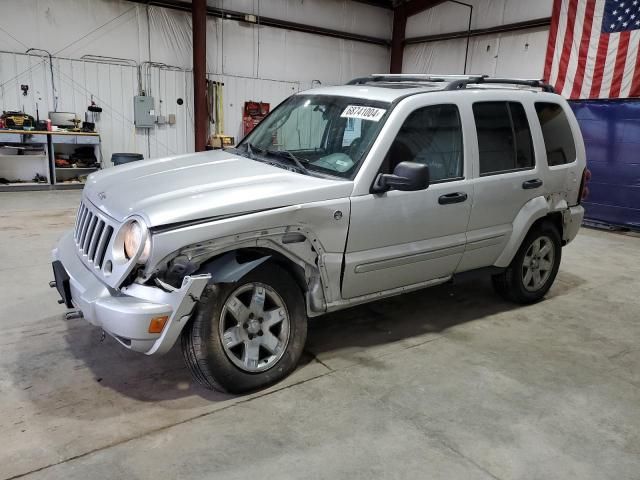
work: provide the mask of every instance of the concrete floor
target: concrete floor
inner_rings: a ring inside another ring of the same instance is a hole
[[[129,352],[108,338],[100,343],[100,332],[82,320],[65,321],[55,293],[46,285],[51,278],[49,252],[57,237],[72,224],[80,192],[0,193],[0,478],[84,479],[211,478],[289,478],[570,479],[639,479],[640,467],[640,237],[583,229],[574,243],[565,250],[559,276],[546,301],[524,308],[505,303],[494,295],[487,279],[465,280],[339,313],[311,323],[304,363],[292,377],[269,390],[242,397],[224,396],[193,385],[177,348],[163,357],[151,358]]]

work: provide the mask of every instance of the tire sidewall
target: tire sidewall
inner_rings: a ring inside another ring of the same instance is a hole
[[[557,275],[561,261],[562,246],[560,236],[556,228],[548,222],[544,222],[538,227],[528,233],[511,265],[510,272],[512,286],[516,291],[514,292],[519,299],[528,303],[536,302],[544,297],[553,284]],[[554,250],[554,264],[552,268],[551,273],[543,287],[536,291],[530,291],[525,288],[524,281],[522,274],[522,269],[525,255],[533,242],[541,236],[546,236],[550,238],[552,242]]]
[[[248,274],[239,281],[231,284],[222,284],[206,287],[212,290],[205,301],[200,303],[195,314],[191,330],[202,339],[199,348],[198,356],[201,369],[206,377],[212,377],[214,381],[228,391],[233,393],[250,391],[272,384],[285,377],[295,369],[303,350],[306,339],[307,327],[307,320],[302,293],[299,287],[290,275],[282,268],[274,264],[264,264]],[[289,315],[290,327],[289,341],[282,357],[268,370],[252,373],[241,370],[230,360],[222,345],[219,326],[223,307],[230,295],[241,286],[253,282],[260,282],[273,288],[282,299]]]

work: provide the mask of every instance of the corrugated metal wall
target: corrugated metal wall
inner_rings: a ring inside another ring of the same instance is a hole
[[[545,57],[548,32],[548,27],[475,37],[470,39],[467,74],[482,74],[520,78],[541,78]],[[466,45],[466,39],[456,39],[406,45],[402,70],[406,73],[438,73],[463,74]]]
[[[192,72],[186,70],[151,67],[145,85],[152,87],[148,93],[154,97],[156,112],[165,116],[171,113],[176,115],[176,125],[163,124],[150,129],[135,129],[133,115],[133,98],[137,91],[137,72],[134,66],[89,61],[53,58],[53,69],[56,92],[52,92],[50,70],[48,57],[0,52],[0,104],[4,110],[22,110],[35,113],[37,103],[41,118],[45,119],[57,99],[57,111],[77,112],[82,117],[92,99],[104,110],[97,119],[98,129],[101,135],[103,157],[107,162],[114,152],[140,152],[148,159],[194,151]],[[245,101],[254,100],[269,102],[274,107],[284,99],[300,89],[299,83],[210,74],[209,79],[225,82],[224,103],[226,133],[241,139],[242,109]],[[29,93],[23,97],[20,88],[21,83],[29,85]],[[179,98],[183,100],[183,105],[176,104]]]
[[[471,38],[467,63],[467,73],[526,78],[542,78],[548,34],[547,27],[504,33],[495,33]],[[406,45],[402,71],[409,73],[463,73],[465,60],[466,38]],[[551,16],[552,0],[464,0],[474,6],[471,26],[473,30],[486,28],[547,17]],[[407,38],[467,31],[470,11],[467,7],[451,2],[445,2],[437,6],[409,18],[407,22],[406,34]]]
[[[92,97],[103,110],[97,123],[102,139],[103,158],[108,160],[113,152],[122,151],[142,153],[147,159],[193,151],[193,119],[191,63],[191,19],[188,13],[116,0],[22,0],[3,7],[0,24],[0,56],[0,109],[12,109],[35,113],[37,102],[42,119],[57,105],[57,111],[71,111],[83,116]],[[224,98],[225,132],[237,138],[242,137],[241,115],[244,102],[252,100],[268,102],[274,107],[291,94],[311,86],[313,80],[319,79],[324,85],[342,83],[352,78],[376,71],[385,72],[388,67],[388,51],[386,47],[212,18],[208,18],[207,61],[210,78],[225,82]],[[301,5],[290,0],[226,0],[210,2],[217,6],[367,34],[390,37],[391,11],[359,4],[348,0],[310,0]],[[176,125],[158,125],[150,129],[135,129],[133,122],[133,97],[138,91],[137,65],[149,59],[167,66],[148,68],[143,76],[143,86],[155,99],[156,111],[165,115],[176,113]],[[48,49],[54,55],[53,66],[55,93],[53,92],[48,58],[22,53],[33,47]],[[119,63],[82,60],[85,55],[102,55],[130,59]],[[29,84],[28,96],[21,96],[20,84]],[[176,102],[179,97],[184,101],[180,107]]]

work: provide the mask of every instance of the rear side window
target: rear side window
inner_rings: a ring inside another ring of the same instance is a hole
[[[551,103],[544,103],[540,102],[535,104],[537,114],[541,127],[544,139],[547,157],[548,165],[553,166],[570,163],[576,160],[576,150],[574,138],[567,118],[563,108],[559,104]]]
[[[533,168],[535,163],[532,138],[526,114],[523,106],[516,102],[478,102],[473,105],[474,116],[478,135],[480,175],[488,175]]]

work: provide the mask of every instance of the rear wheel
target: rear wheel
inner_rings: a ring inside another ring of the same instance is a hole
[[[185,360],[195,379],[208,388],[236,393],[246,392],[267,386],[282,379],[295,369],[301,355],[306,338],[307,322],[302,293],[296,283],[286,271],[276,265],[266,264],[248,274],[237,283],[213,285],[206,287],[193,319],[182,334],[182,344]]]
[[[561,243],[560,236],[555,226],[549,222],[543,222],[529,232],[516,255],[507,269],[503,272],[492,277],[494,288],[503,297],[511,301],[526,304],[538,301],[547,293],[554,281],[559,268],[561,257]]]

